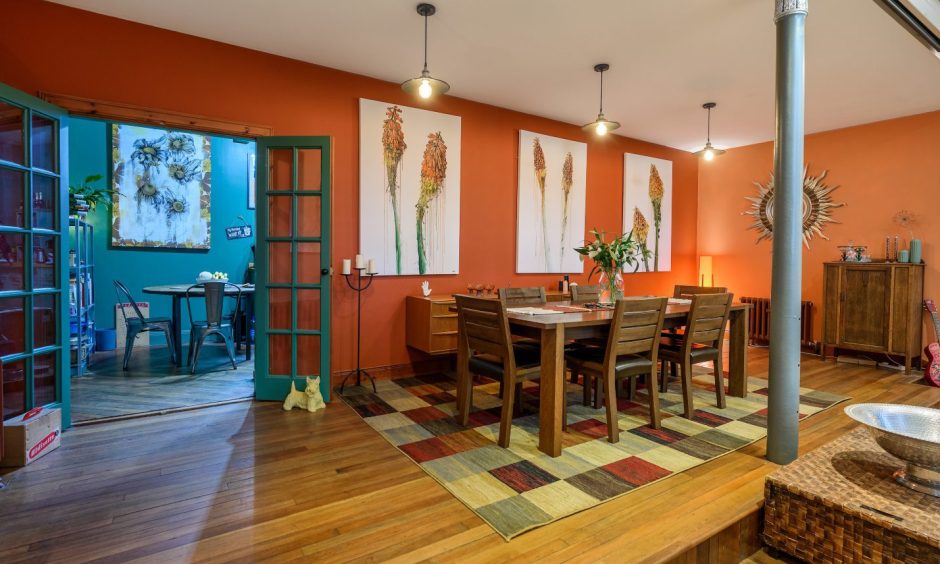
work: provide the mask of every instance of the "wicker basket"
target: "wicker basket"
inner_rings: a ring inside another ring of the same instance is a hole
[[[940,499],[913,491],[896,484],[891,475],[904,464],[879,448],[865,429],[861,427],[769,475],[765,488],[765,521],[763,539],[770,547],[809,562],[876,562],[905,564],[918,563],[940,564]]]

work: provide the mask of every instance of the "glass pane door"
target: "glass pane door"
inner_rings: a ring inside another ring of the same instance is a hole
[[[0,361],[3,365],[3,418],[15,416],[37,406],[60,404],[63,410],[63,425],[69,425],[68,306],[67,291],[68,271],[68,243],[64,235],[67,228],[67,142],[67,120],[65,111],[0,83]]]
[[[304,390],[306,377],[321,376],[320,389],[325,399],[329,400],[330,384],[329,332],[330,322],[330,259],[329,255],[330,139],[326,137],[271,137],[258,139],[258,213],[256,318],[258,322],[255,386],[257,399],[283,400],[293,378],[298,388]]]

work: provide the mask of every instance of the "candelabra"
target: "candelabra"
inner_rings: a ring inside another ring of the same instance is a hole
[[[355,281],[355,286],[353,283],[353,273],[344,274],[348,286],[357,293],[357,339],[356,356],[357,364],[355,372],[356,382],[356,386],[361,386],[362,376],[364,375],[371,381],[374,393],[376,390],[375,379],[365,370],[361,368],[360,354],[361,350],[361,293],[371,286],[375,272],[370,272],[364,267],[357,266],[352,270],[356,270]],[[341,383],[340,392],[344,390],[347,379],[354,374],[352,373],[346,375]],[[363,276],[367,277],[364,284],[363,281]]]

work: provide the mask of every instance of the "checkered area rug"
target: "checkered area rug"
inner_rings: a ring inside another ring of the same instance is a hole
[[[568,431],[562,435],[562,455],[554,459],[538,450],[538,381],[524,383],[524,411],[514,419],[509,449],[496,445],[501,407],[497,382],[487,379],[473,387],[473,409],[467,427],[456,423],[455,382],[453,376],[436,374],[376,381],[377,393],[370,388],[347,388],[342,397],[371,426],[507,539],[625,494],[741,448],[766,436],[767,381],[750,377],[748,398],[727,397],[727,408],[716,408],[712,375],[696,376],[694,420],[682,418],[681,384],[672,381],[668,394],[660,394],[662,429],[649,428],[645,390],[639,389],[636,401],[618,400],[620,443],[608,443],[605,410],[581,406],[581,386],[567,383]],[[801,387],[800,418],[806,418],[849,398]]]

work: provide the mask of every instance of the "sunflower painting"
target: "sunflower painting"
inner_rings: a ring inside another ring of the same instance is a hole
[[[410,275],[457,274],[459,265],[460,171],[461,123],[460,117],[390,103],[360,99],[360,180],[359,253],[375,260],[380,275]]]
[[[649,251],[649,258],[642,261],[631,271],[648,272],[662,272],[671,270],[672,208],[672,161],[633,154],[624,154],[624,179],[623,226],[633,226],[634,232],[643,235],[637,239],[640,247]]]
[[[154,128],[122,124],[112,124],[111,133],[112,162],[111,179],[115,195],[112,216],[112,247],[155,247],[185,249],[210,249],[211,142],[209,137],[188,132],[170,131]]]

